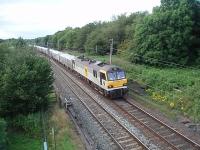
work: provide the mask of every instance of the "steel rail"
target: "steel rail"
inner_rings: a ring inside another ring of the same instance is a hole
[[[121,107],[117,104],[115,103],[117,102],[112,102],[114,103],[116,107],[119,107],[117,108],[124,112],[124,114],[126,114],[138,122],[151,132],[158,137],[168,144],[170,146],[174,148],[172,149],[178,150],[174,145],[170,143],[164,138],[160,135],[154,130],[146,125],[146,124],[141,121],[135,116],[132,114],[131,114],[123,108]]]
[[[128,130],[130,129],[128,129],[121,124],[117,119],[104,108],[89,94],[77,83],[73,81],[75,80],[71,79],[73,78],[71,77],[64,72],[65,71],[67,70],[62,69],[64,68],[59,65],[55,63],[53,63],[60,67],[62,72],[67,76],[69,77],[67,78],[70,78],[72,82],[76,84],[82,91],[92,99],[93,99],[95,103],[99,106],[110,116],[117,122],[118,122],[118,123],[121,127],[125,129],[126,133],[127,132],[137,141],[138,145],[142,146],[144,149],[150,149],[145,145],[134,135]],[[77,93],[76,96],[77,96],[81,99],[82,99]],[[84,105],[87,106],[87,103],[86,105],[84,101]],[[75,95],[74,91],[73,92]],[[113,135],[112,137],[114,138]],[[119,144],[121,145],[120,142]],[[73,90],[73,87],[72,88]]]
[[[93,117],[100,125],[112,139],[117,145],[120,149],[124,150],[124,148],[119,144],[121,143],[118,143],[115,139],[109,132],[105,127],[95,115],[90,109],[87,105],[77,93],[73,91],[74,90],[71,86],[67,84],[65,85],[67,86],[71,89],[73,89],[72,91],[72,93],[76,95],[78,97],[81,102],[91,114]],[[57,74],[59,76],[62,78],[64,77],[61,77],[61,76]]]
[[[140,107],[134,104],[128,100],[126,99],[124,99],[127,103],[133,107],[137,108],[138,110],[142,112],[149,117],[154,120],[158,123],[164,126],[168,129],[175,133],[188,142],[188,144],[194,145],[192,146],[196,149],[200,149],[200,145],[194,141],[193,141],[184,135],[177,131],[172,128],[168,125],[162,121],[155,117],[151,114],[147,112]]]

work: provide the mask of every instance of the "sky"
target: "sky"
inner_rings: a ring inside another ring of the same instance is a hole
[[[91,22],[98,21],[107,21],[111,20],[113,16],[115,16],[126,13],[127,15],[134,12],[141,11],[147,11],[151,12],[153,7],[160,5],[160,0],[0,0],[0,39],[15,38],[21,37],[27,39],[32,39],[37,37],[41,37],[47,35],[53,34],[58,31],[63,30],[67,27],[81,27]]]

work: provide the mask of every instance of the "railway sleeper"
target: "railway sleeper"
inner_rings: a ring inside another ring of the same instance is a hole
[[[120,134],[119,132],[119,137],[122,137],[127,136],[127,133],[123,132],[121,132]]]
[[[137,118],[141,118],[145,116],[144,114],[138,111],[139,112],[130,113],[133,115],[137,117]]]
[[[129,149],[130,150],[142,150],[144,149],[140,146],[137,147]]]
[[[137,119],[140,120],[142,122],[144,122],[148,119],[145,117]]]
[[[164,129],[165,128],[162,124],[159,128],[160,129]]]
[[[116,139],[119,140],[124,139],[130,136],[127,135],[126,136],[122,136]]]
[[[173,133],[163,136],[165,139],[171,138],[171,137],[175,136],[175,133]]]
[[[160,134],[162,136],[163,136],[170,133],[169,130],[163,130],[165,129],[161,130],[156,130],[156,132]]]
[[[149,124],[150,123],[149,120],[147,120],[142,123],[146,124]]]
[[[156,132],[159,128],[160,126],[157,122],[153,122],[149,124],[146,125],[149,127],[156,130]],[[151,122],[151,121],[150,120],[150,122]],[[156,127],[157,127],[157,128],[156,129]]]
[[[138,143],[134,142],[131,143],[126,145],[126,148],[130,148],[134,147],[138,145]]]
[[[187,149],[188,150],[190,148],[184,144],[186,143],[180,143],[182,144],[178,144],[176,147],[182,150],[185,149],[186,150]]]
[[[173,143],[175,145],[182,144],[183,143],[182,139],[181,139],[177,137],[174,138],[172,139],[173,138],[169,139],[170,143]],[[185,141],[184,142],[185,144]]]
[[[133,114],[139,111],[137,110],[132,108],[130,111],[127,111],[131,114]]]
[[[133,139],[131,137],[130,139],[130,135],[128,139],[120,140],[119,143],[122,144],[127,143],[124,145],[128,145],[126,144],[132,141],[133,143]]]

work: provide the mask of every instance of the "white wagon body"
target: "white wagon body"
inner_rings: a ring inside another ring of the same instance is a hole
[[[61,63],[65,66],[66,66],[71,69],[73,69],[73,64],[76,57],[72,55],[68,54],[60,53],[60,63]]]
[[[60,59],[60,54],[62,53],[53,49],[49,49],[50,53],[50,56],[56,60],[59,61]]]

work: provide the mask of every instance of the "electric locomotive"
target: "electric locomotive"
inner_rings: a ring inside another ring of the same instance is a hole
[[[92,60],[82,57],[77,57],[75,60],[75,65],[74,70],[83,76],[88,80],[89,84],[92,84],[106,96],[109,96],[113,98],[117,97],[121,97],[125,95],[126,94],[128,90],[127,85],[127,79],[124,70],[114,65],[110,65],[106,63],[98,61]]]

